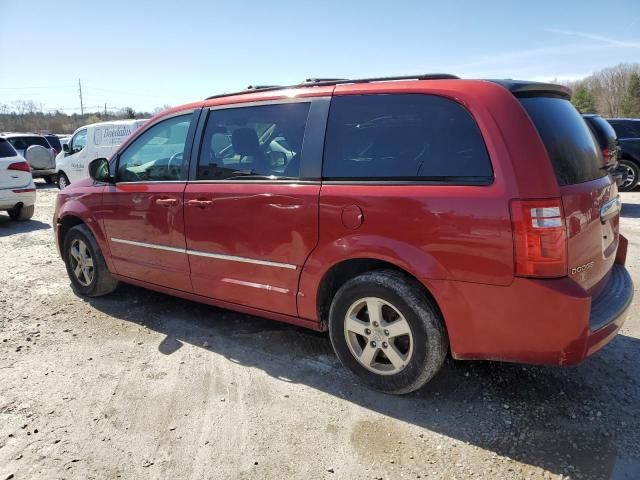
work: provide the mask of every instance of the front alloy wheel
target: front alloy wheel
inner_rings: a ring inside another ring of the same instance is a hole
[[[398,373],[404,369],[411,359],[414,341],[409,324],[399,310],[390,303],[382,299],[374,297],[366,297],[353,303],[347,312],[344,323],[344,332],[348,348],[361,365],[371,372],[382,375],[392,375]]]
[[[71,243],[70,252],[70,261],[72,270],[75,277],[80,284],[87,287],[91,284],[94,278],[94,265],[92,256],[85,242],[80,239],[74,239]]]

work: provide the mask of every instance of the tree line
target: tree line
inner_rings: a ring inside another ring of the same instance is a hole
[[[119,110],[110,112],[98,111],[81,115],[77,113],[68,114],[61,111],[45,112],[34,101],[17,101],[10,105],[0,103],[0,132],[6,131],[23,132],[54,133],[65,134],[71,133],[81,126],[98,122],[129,119],[149,118],[158,112],[168,107],[157,108],[152,112],[136,112],[132,107],[126,107]]]
[[[572,103],[581,113],[597,113],[609,118],[622,117],[640,118],[640,62],[631,64],[621,64],[596,72],[582,80],[566,83],[573,90]]]

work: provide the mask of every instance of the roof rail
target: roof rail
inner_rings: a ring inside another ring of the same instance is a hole
[[[451,79],[460,79],[456,76],[451,74],[438,73],[434,74],[413,75],[401,76],[377,77],[357,79],[321,78],[309,78],[299,84],[284,86],[266,85],[262,86],[258,85],[255,86],[251,85],[245,90],[236,92],[215,95],[205,98],[207,100],[262,91],[262,92],[275,90],[314,86],[328,86],[341,84],[379,82],[405,80],[428,80]]]

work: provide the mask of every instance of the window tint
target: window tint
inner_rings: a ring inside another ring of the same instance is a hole
[[[213,110],[209,115],[200,153],[197,176],[198,180],[249,179],[280,178],[285,179],[298,178],[300,174],[300,165],[303,139],[310,103],[289,103],[283,104]]]
[[[614,148],[617,140],[617,136],[615,131],[609,123],[603,118],[599,116],[594,116],[590,117],[585,117],[585,118],[592,130],[600,148]]]
[[[20,150],[25,150],[33,145],[38,145],[42,146],[46,148],[51,148],[49,144],[45,138],[41,136],[22,136],[20,137],[13,137],[7,139],[12,145],[15,149]]]
[[[334,97],[331,105],[326,140],[323,167],[323,177],[328,179],[419,180],[449,181],[465,183],[490,183],[492,176],[490,161],[479,129],[470,114],[458,103],[438,96],[417,94],[389,95],[366,95]]]
[[[622,122],[614,121],[616,122],[610,122],[617,134],[618,138],[640,138],[640,121],[636,121]]]
[[[528,97],[519,99],[532,120],[545,146],[560,185],[568,185],[580,183],[596,179],[604,176],[608,173],[602,168],[603,164],[600,153],[588,126],[577,111],[568,100],[550,97]]]
[[[5,139],[1,138],[0,139],[0,158],[13,157],[17,155],[16,151],[15,150]]]
[[[60,141],[58,137],[54,135],[46,135],[45,137],[51,146],[59,152],[62,148]]]
[[[77,153],[81,151],[86,145],[87,141],[87,130],[83,129],[75,134],[71,140],[70,147],[70,153]]]
[[[178,116],[162,121],[148,129],[129,145],[119,158],[117,180],[121,182],[134,181],[173,181],[182,179],[182,170],[184,159],[184,151],[192,116],[192,114]]]

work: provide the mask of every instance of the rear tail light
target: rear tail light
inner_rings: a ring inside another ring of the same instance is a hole
[[[16,170],[28,172],[31,172],[31,168],[29,164],[26,162],[15,162],[10,164],[7,168],[9,170]]]
[[[603,148],[602,150],[602,154],[605,160],[605,163],[608,162],[610,156],[609,149],[607,148]]]
[[[550,199],[546,200],[515,200],[511,202],[511,219],[514,233],[515,273],[520,276],[537,277],[558,277],[567,275],[567,243],[564,217],[561,203],[559,199]]]

